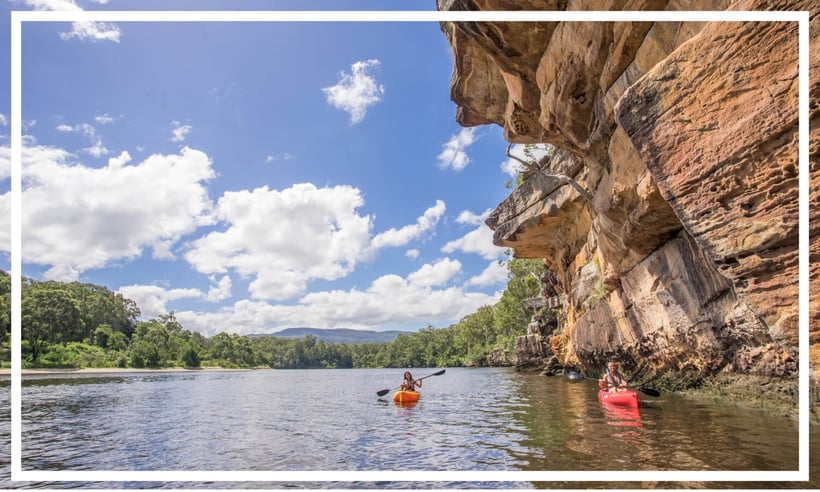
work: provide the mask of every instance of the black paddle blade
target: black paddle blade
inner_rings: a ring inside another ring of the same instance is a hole
[[[446,371],[446,369],[443,369],[435,373],[431,374],[431,376],[438,376],[444,374]]]
[[[660,397],[660,393],[658,390],[651,388],[643,387],[639,387],[638,390],[650,396],[656,397]]]
[[[390,389],[384,389],[379,391],[378,390],[377,395],[380,397],[385,395],[390,392]]]

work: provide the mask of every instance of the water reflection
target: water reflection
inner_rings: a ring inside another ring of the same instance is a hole
[[[615,426],[623,426],[642,427],[640,411],[638,407],[610,404],[604,403],[600,403],[603,413],[608,425]]]
[[[415,407],[419,403],[417,399],[416,401],[394,401],[394,404],[399,407],[411,409]]]
[[[699,403],[671,394],[641,400],[639,409],[599,403],[596,398],[597,386],[583,382],[569,382],[560,378],[546,378],[536,375],[520,375],[521,383],[517,390],[528,404],[522,406],[526,412],[508,412],[509,416],[521,423],[526,438],[518,442],[526,449],[515,457],[526,458],[523,470],[572,470],[583,464],[584,469],[641,470],[796,470],[798,466],[797,426],[795,422],[773,418],[752,411],[706,403]]]
[[[680,470],[796,470],[797,428],[792,422],[724,405],[700,403],[670,394],[644,399],[636,415],[605,408],[597,401],[595,385],[502,370],[448,370],[446,377],[432,379],[421,400],[412,406],[397,405],[386,398],[377,399],[375,391],[392,383],[396,371],[275,371],[222,375],[208,374],[161,376],[74,378],[70,383],[44,379],[24,383],[24,469],[133,470],[191,469],[212,470]],[[0,438],[9,439],[8,391],[0,400]],[[386,484],[389,488],[408,488],[409,484]],[[169,482],[160,486],[176,489],[182,485]],[[0,471],[8,472],[8,462],[0,462]],[[206,488],[222,488],[225,484],[206,484]]]

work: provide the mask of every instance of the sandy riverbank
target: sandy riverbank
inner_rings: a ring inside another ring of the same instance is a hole
[[[271,370],[273,369],[266,367],[260,367],[248,369],[236,369],[217,367],[204,367],[202,368],[172,368],[150,369],[126,368],[108,368],[60,369],[22,369],[22,375],[68,375],[99,374],[149,373],[188,372],[203,372],[236,371]],[[0,369],[0,375],[11,375],[11,370],[7,368],[5,369]]]

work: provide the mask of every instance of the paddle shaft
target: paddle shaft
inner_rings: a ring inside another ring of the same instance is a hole
[[[628,389],[636,390],[640,391],[645,394],[656,397],[660,396],[660,392],[654,388],[642,387],[636,387],[627,386]],[[582,378],[591,380],[598,381],[598,379],[585,376],[575,371],[571,371],[567,373],[567,377],[574,378],[573,376],[579,376]]]
[[[445,373],[446,369],[441,370],[434,373],[415,380],[413,381],[419,381],[433,376],[437,376],[441,375]],[[378,397],[379,396],[383,396],[395,389],[397,389],[401,387],[400,385],[399,387],[387,389],[384,389],[377,392]]]

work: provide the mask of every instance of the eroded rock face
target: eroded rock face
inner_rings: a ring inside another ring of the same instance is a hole
[[[729,280],[713,267],[690,235],[684,232],[651,254],[622,278],[621,287],[608,293],[605,302],[598,302],[575,323],[570,336],[574,350],[583,366],[599,367],[615,353],[630,362],[632,372],[641,371],[657,380],[659,376],[674,381],[683,375],[688,384],[695,384],[710,376],[724,371],[783,377],[793,373],[797,368],[795,359],[773,339],[766,324],[739,297]]]
[[[549,269],[558,274],[568,298],[565,327],[549,338],[550,353],[560,364],[598,370],[608,358],[618,357],[631,373],[668,381],[669,386],[685,387],[725,373],[775,377],[795,376],[798,356],[798,172],[811,174],[811,212],[820,207],[820,163],[820,116],[818,80],[820,73],[820,23],[815,16],[810,33],[810,169],[798,169],[798,24],[778,22],[608,23],[442,24],[455,52],[451,91],[461,125],[495,124],[503,126],[507,140],[518,143],[552,143],[559,149],[541,173],[534,174],[497,207],[486,223],[494,230],[494,244],[512,248],[518,258],[542,258]],[[527,9],[624,10],[812,10],[808,1],[784,0],[775,5],[753,2],[603,1],[531,2]],[[503,0],[439,1],[439,9],[504,10],[512,8]],[[811,342],[820,343],[820,301],[811,297]],[[820,228],[815,220],[810,230],[811,260],[820,259]],[[570,176],[591,195],[591,199],[550,175]],[[820,265],[812,260],[811,292],[820,288]]]
[[[544,361],[549,359],[552,355],[549,345],[546,338],[540,335],[532,334],[516,337],[514,349],[515,355],[514,365],[520,370],[541,370],[544,366]]]
[[[791,346],[797,346],[798,296],[798,248],[798,148],[797,26],[774,23],[717,23],[707,25],[697,37],[684,44],[627,90],[618,105],[616,116],[685,228],[725,276],[731,280],[736,291],[766,323],[773,337]],[[775,52],[779,55],[761,58],[762,54]]]

